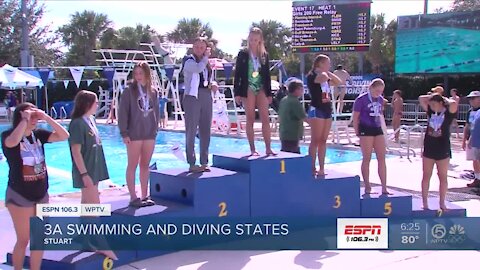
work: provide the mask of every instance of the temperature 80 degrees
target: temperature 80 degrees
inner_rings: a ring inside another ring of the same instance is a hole
[[[403,235],[401,238],[401,243],[404,244],[414,244],[419,238],[419,236],[417,235]]]

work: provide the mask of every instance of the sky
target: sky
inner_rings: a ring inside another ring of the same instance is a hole
[[[139,24],[149,25],[161,34],[172,31],[181,18],[199,18],[204,23],[209,23],[213,31],[213,37],[219,40],[218,47],[229,54],[236,55],[240,47],[241,42],[248,34],[248,30],[252,23],[265,19],[276,20],[287,26],[291,26],[292,20],[292,1],[281,0],[259,1],[229,1],[225,0],[209,1],[165,1],[161,0],[139,1],[129,0],[117,1],[109,0],[105,1],[99,0],[80,1],[64,0],[39,0],[46,5],[46,12],[43,18],[42,24],[51,24],[53,29],[56,29],[64,24],[68,23],[71,14],[85,10],[92,10],[98,13],[105,13],[113,23],[116,29],[126,26],[133,26]],[[424,0],[373,0],[371,7],[371,14],[385,13],[387,23],[401,15],[413,15],[423,13],[424,5]],[[428,12],[432,12],[438,8],[449,9],[454,0],[428,0]]]

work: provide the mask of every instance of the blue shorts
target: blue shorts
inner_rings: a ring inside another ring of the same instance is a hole
[[[329,119],[333,118],[332,117],[332,112],[329,110],[327,111],[313,107],[310,107],[308,114],[308,117],[311,118]]]

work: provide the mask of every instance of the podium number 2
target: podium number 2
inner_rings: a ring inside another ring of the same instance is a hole
[[[335,198],[335,206],[334,204],[333,208],[340,208],[341,204],[341,197],[338,195],[337,195],[333,198]]]
[[[220,217],[222,217],[227,216],[228,212],[226,209],[227,208],[227,204],[224,202],[222,202],[218,205],[220,209],[219,216]]]
[[[386,202],[384,207],[385,211],[384,210],[384,215],[390,215],[392,212],[392,207],[391,202]]]
[[[285,166],[285,162],[286,161],[282,160],[280,162],[280,173],[284,174],[285,172],[286,174]]]
[[[110,258],[106,257],[103,262],[103,270],[111,270],[113,267],[113,260]]]

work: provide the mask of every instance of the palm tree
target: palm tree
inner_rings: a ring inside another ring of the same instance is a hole
[[[171,41],[177,43],[183,43],[192,44],[197,37],[205,37],[209,40],[211,40],[213,35],[213,31],[208,23],[207,24],[203,24],[200,19],[196,18],[188,19],[184,18],[180,20],[175,28],[172,32],[167,33],[167,38]],[[215,40],[214,45],[219,42]]]
[[[376,14],[371,17],[371,39],[369,52],[365,55],[370,63],[371,63],[373,72],[376,73],[380,73],[381,67],[385,62],[385,16],[382,12],[381,14]]]
[[[70,22],[57,30],[59,34],[63,35],[63,40],[66,45],[70,47],[69,54],[70,62],[77,62],[74,64],[89,65],[95,65],[95,55],[92,50],[96,49],[101,37],[105,31],[109,29],[112,23],[105,14],[98,13],[98,14],[93,11],[84,11],[81,13],[77,12],[71,16]]]
[[[291,47],[291,32],[290,28],[277,21],[273,20],[263,20],[258,23],[252,23],[252,28],[257,27],[262,30],[265,42],[266,49],[270,56],[270,59],[279,59],[286,56]],[[242,40],[242,47],[246,46],[247,42],[246,40]]]

